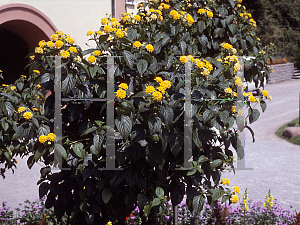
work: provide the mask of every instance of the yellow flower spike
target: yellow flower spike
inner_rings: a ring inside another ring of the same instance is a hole
[[[123,90],[119,89],[116,93],[116,96],[120,99],[124,99],[126,96],[126,92]]]
[[[31,112],[25,112],[23,115],[24,118],[27,119],[31,119],[32,117],[33,116]]]
[[[39,142],[43,144],[44,143],[48,140],[48,137],[44,135],[41,135],[39,138]]]

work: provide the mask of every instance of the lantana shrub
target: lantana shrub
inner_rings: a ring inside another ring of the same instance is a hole
[[[248,128],[254,137],[254,131],[246,124],[255,122],[259,116],[259,111],[254,108],[258,103],[264,112],[266,108],[266,99],[271,97],[265,89],[257,98],[250,93],[244,93],[245,106],[248,110],[248,115],[244,118],[236,104],[237,88],[243,86],[243,80],[236,75],[242,68],[238,56],[254,56],[245,62],[245,81],[262,82],[269,77],[270,69],[265,65],[272,52],[272,46],[262,47],[255,33],[256,23],[241,5],[241,1],[225,0],[208,1],[200,0],[181,1],[177,0],[151,0],[139,4],[137,15],[123,14],[120,22],[115,18],[103,18],[99,31],[88,31],[87,34],[97,47],[83,51],[69,35],[59,31],[54,34],[51,41],[41,41],[32,56],[31,68],[40,70],[42,74],[32,77],[34,85],[41,84],[47,97],[43,105],[41,121],[37,123],[32,118],[26,118],[27,124],[36,126],[38,132],[33,133],[30,151],[34,153],[28,160],[29,166],[38,161],[44,162],[45,166],[41,171],[41,179],[38,183],[40,197],[47,196],[45,206],[49,208],[53,207],[58,220],[66,214],[68,218],[68,224],[105,224],[110,221],[122,224],[137,206],[143,224],[155,224],[158,217],[163,215],[166,199],[170,198],[173,206],[178,205],[186,194],[187,208],[197,216],[203,208],[206,200],[212,209],[217,201],[235,203],[239,199],[230,189],[225,187],[221,178],[222,172],[228,167],[234,169],[232,150],[236,150],[239,157],[243,158],[244,154],[237,136],[238,130],[234,126],[236,120],[239,131]],[[108,68],[107,57],[114,57],[113,67],[115,94],[114,106],[115,124],[114,128],[116,152],[115,166],[120,170],[106,170],[106,133],[108,128],[106,122],[106,101],[86,101],[86,99],[107,97]],[[54,99],[55,67],[54,56],[61,56],[62,96],[71,100],[62,103],[62,138],[54,135]],[[185,75],[186,63],[191,63],[192,127],[191,149],[184,149]],[[63,159],[60,172],[51,171],[51,167],[54,163],[54,147]],[[191,168],[184,168],[184,151],[191,151]],[[28,130],[17,136],[21,139],[32,132]],[[53,143],[58,137],[63,145]]]

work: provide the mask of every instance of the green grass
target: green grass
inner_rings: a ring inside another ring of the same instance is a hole
[[[288,123],[280,127],[275,133],[278,137],[283,138],[290,142],[294,144],[300,145],[300,135],[292,137],[291,139],[286,138],[283,136],[283,132],[286,127],[295,127],[295,126],[299,127],[299,118],[297,118]]]

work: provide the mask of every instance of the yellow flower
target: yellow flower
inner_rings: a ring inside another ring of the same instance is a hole
[[[91,63],[95,62],[96,60],[95,56],[91,55],[88,57],[88,62]]]
[[[165,5],[163,6],[165,10],[168,10],[170,7],[171,6],[167,4],[163,4]]]
[[[44,143],[47,141],[48,137],[44,135],[41,135],[39,138],[39,142],[43,144]]]
[[[68,50],[73,53],[77,53],[77,51],[76,47],[69,47],[69,49]]]
[[[138,15],[134,15],[133,17],[138,23],[141,19],[142,18]]]
[[[135,41],[133,45],[134,48],[138,48],[142,45],[139,41]]]
[[[58,50],[59,49],[63,46],[63,42],[60,40],[59,40],[55,42],[55,46]]]
[[[70,55],[71,54],[67,51],[62,51],[61,54],[62,58],[68,58]]]
[[[170,88],[171,86],[171,82],[167,80],[166,80],[162,82],[161,81],[160,86],[164,87],[164,89]]]
[[[154,47],[150,44],[149,43],[146,47],[146,48],[150,54],[151,53],[154,51]]]
[[[97,31],[95,32],[99,35],[103,35],[103,32],[101,31]]]
[[[198,12],[200,14],[202,14],[206,12],[206,10],[204,9],[199,9]]]
[[[162,12],[159,10],[154,10],[157,14],[162,15]]]
[[[240,70],[241,66],[239,63],[236,63],[234,66],[234,72],[238,72],[236,71]]]
[[[202,74],[207,77],[209,77],[207,76],[211,73],[210,72],[208,69],[204,69],[204,71],[200,73]]]
[[[37,88],[41,88],[41,85],[39,84],[36,85]]]
[[[193,17],[189,14],[187,14],[187,20],[189,23],[189,25],[191,25],[195,22],[194,21]]]
[[[267,90],[263,90],[263,96],[268,97],[269,94]]]
[[[239,8],[243,5],[240,4],[238,4],[237,7]]]
[[[154,92],[155,90],[156,89],[152,86],[148,86],[145,90],[146,94],[150,94]]]
[[[74,43],[74,39],[70,37],[66,38],[66,40],[69,44],[73,44]]]
[[[232,106],[231,111],[233,113],[235,113],[237,109],[236,106]]]
[[[157,19],[157,15],[156,14],[152,14],[150,18],[153,20],[156,20]]]
[[[109,222],[105,225],[112,225],[112,222]]]
[[[126,97],[126,92],[123,90],[120,89],[116,92],[116,96],[120,99],[122,99]]]
[[[109,33],[111,31],[112,27],[109,25],[105,25],[104,28],[103,28],[106,33]]]
[[[57,41],[59,37],[57,34],[53,34],[51,37],[51,38],[53,41]]]
[[[25,112],[23,115],[23,116],[25,119],[29,119],[33,116],[31,112]]]
[[[54,43],[52,41],[48,41],[47,44],[48,47],[53,48],[54,47]]]
[[[176,20],[180,18],[180,14],[178,14],[174,16],[173,19]]]
[[[231,94],[232,93],[232,89],[231,88],[227,88],[223,90],[226,91],[224,92]]]
[[[162,98],[162,93],[158,91],[154,91],[156,92],[153,92],[152,96],[153,100],[160,101]]]
[[[18,113],[21,113],[25,111],[25,107],[19,107],[18,109]]]
[[[110,22],[108,18],[104,18],[101,20],[101,24],[104,25],[108,24]]]
[[[211,11],[207,11],[207,15],[210,19],[211,18],[213,17],[213,13]]]
[[[240,200],[239,199],[237,195],[232,195],[230,199],[231,202],[235,204],[236,203]]]
[[[102,54],[100,50],[95,50],[93,53],[94,55],[99,56]]]
[[[87,36],[89,36],[93,35],[93,31],[88,31],[87,34]]]
[[[253,103],[255,102],[255,98],[252,94],[249,98],[250,102]]]
[[[61,31],[56,31],[56,35],[57,34],[61,36],[65,34]]]
[[[228,49],[232,49],[233,47],[233,46],[227,43],[225,43],[223,47],[228,50]]]
[[[198,68],[199,67],[201,69],[205,67],[205,63],[203,61],[199,60],[196,64]]]
[[[225,183],[228,187],[230,184],[229,179],[222,178],[222,180],[221,180],[223,185],[225,185]]]
[[[154,79],[155,81],[161,83],[159,82],[163,82],[163,81],[161,77],[157,77]]]
[[[47,137],[50,141],[52,141],[56,139],[56,135],[53,133],[49,133]]]
[[[194,60],[193,56],[189,55],[187,57],[192,63]]]
[[[241,87],[243,83],[242,82],[241,78],[240,78],[236,76],[235,77],[235,84],[239,86],[237,87]]]
[[[165,90],[164,87],[161,86],[157,88],[163,95],[165,94]]]
[[[75,61],[80,62],[81,62],[81,60],[80,56],[76,56],[78,57],[74,58]]]
[[[235,193],[239,194],[240,192],[240,188],[236,186],[233,186],[232,189],[233,189]]]
[[[163,10],[163,6],[159,6],[158,8],[159,10]]]
[[[38,110],[35,106],[34,108],[33,106],[32,111],[38,111]]]
[[[38,70],[33,70],[33,74],[34,73],[40,74],[40,71]]]
[[[10,88],[12,91],[17,89],[16,88],[15,86],[11,86]]]
[[[170,13],[170,16],[173,17],[179,14],[178,13],[176,10],[172,10]]]
[[[181,56],[180,58],[180,62],[184,63],[188,62],[188,60],[187,56]]]
[[[42,49],[46,44],[47,43],[43,40],[39,42],[39,45]]]
[[[35,56],[36,55],[33,55],[29,57],[31,60],[34,60]]]
[[[40,47],[36,47],[35,49],[35,53],[43,54],[43,49]]]
[[[127,90],[128,89],[128,85],[126,83],[122,83],[118,86],[121,88],[125,90]]]

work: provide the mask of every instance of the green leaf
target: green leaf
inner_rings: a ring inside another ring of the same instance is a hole
[[[235,15],[229,15],[226,19],[226,21],[227,25],[231,24],[233,20],[235,17]]]
[[[182,54],[183,55],[185,55],[186,50],[187,46],[186,42],[182,41],[180,41],[180,46]]]
[[[201,194],[202,195],[198,195],[193,198],[193,205],[194,215],[196,216],[202,211],[205,201],[205,197]]]
[[[198,134],[198,129],[197,127],[194,131],[193,129],[193,134],[192,138],[193,136],[193,141],[196,145],[199,149],[200,148],[202,147],[202,143],[199,139]]]
[[[6,151],[3,153],[5,157],[7,162],[10,163],[11,161],[11,154],[8,152]]]
[[[235,24],[232,24],[228,25],[228,27],[232,35],[235,35],[236,29],[236,25]]]
[[[234,35],[233,37],[229,37],[229,41],[230,39],[231,44],[235,44],[237,40],[237,39]]]
[[[73,150],[75,154],[79,157],[83,159],[85,157],[85,153],[84,146],[81,142],[77,142],[73,144],[72,147]]]
[[[210,160],[206,157],[207,156],[201,155],[197,161],[199,165],[200,164],[201,164],[208,161]]]
[[[109,187],[105,187],[102,192],[102,198],[104,203],[107,204],[111,198],[112,197],[112,193],[110,188]]]
[[[140,75],[144,74],[144,73],[146,70],[148,66],[148,64],[147,60],[143,59],[142,60],[141,58],[137,64],[137,68],[139,72]]]
[[[124,140],[127,140],[131,132],[132,128],[132,122],[129,116],[127,116],[121,115],[116,118],[115,123],[117,128]]]
[[[31,169],[35,162],[34,159],[34,155],[32,155],[28,158],[27,163],[27,165],[29,169]]]
[[[164,196],[164,191],[161,187],[157,187],[155,191],[157,197],[160,198]]]
[[[224,195],[222,198],[221,204],[222,202],[222,204],[230,199],[230,196],[228,195]]]
[[[65,96],[75,87],[76,83],[76,78],[74,78],[72,74],[68,74],[66,78],[61,82],[61,86],[63,95]]]
[[[197,171],[197,169],[195,167],[194,169],[190,171],[185,175],[189,176],[194,175]]]
[[[35,127],[36,125],[37,130],[39,128],[39,124],[37,119],[33,117],[32,116],[31,120],[34,125]]]
[[[249,120],[250,124],[251,124],[257,120],[259,118],[260,114],[258,110],[256,109],[251,110],[249,107],[249,112],[247,113],[251,114],[249,116]]]
[[[133,67],[135,63],[134,57],[132,53],[126,50],[125,49],[122,53],[125,59],[126,63],[129,67],[131,69],[133,69]]]
[[[152,116],[151,116],[148,121],[148,124],[150,132],[151,135],[157,133],[159,133],[160,132],[162,123],[160,117]]]
[[[14,103],[15,103],[15,100],[12,95],[4,93],[0,93],[0,95],[4,96],[8,98]]]
[[[156,42],[153,46],[154,50],[154,54],[159,54],[161,50],[162,45],[162,41],[160,41]]]
[[[207,109],[206,109],[203,114],[203,122],[205,123],[210,120],[214,117],[214,114],[211,110]]]
[[[65,159],[67,158],[67,153],[65,149],[62,145],[58,144],[55,144],[55,150],[59,152],[58,153]]]
[[[94,127],[91,127],[87,129],[83,132],[81,136],[87,135],[88,134],[98,129],[96,128],[98,127],[92,126]]]
[[[213,169],[221,165],[223,161],[220,159],[214,159],[216,160],[212,161],[210,165],[211,169]]]
[[[12,117],[14,112],[14,108],[12,104],[10,103],[12,102],[5,102],[4,104],[7,114],[8,117]]]
[[[18,83],[17,84],[17,88],[20,90],[18,91],[22,91],[22,90],[24,86],[25,85],[21,82],[20,82]]]
[[[136,38],[137,34],[137,30],[136,29],[128,28],[126,32],[127,34],[127,38],[131,41],[132,41]]]
[[[228,111],[224,110],[225,111],[220,111],[219,114],[219,116],[221,120],[224,124],[227,124],[228,123],[229,113]]]
[[[244,51],[245,50],[247,49],[247,45],[246,40],[242,39],[241,41],[241,45]]]
[[[266,110],[267,105],[265,101],[263,99],[261,102],[260,100],[260,105],[263,112]]]
[[[217,188],[213,190],[212,193],[212,200],[215,201],[222,197],[224,195],[225,191],[219,188]]]
[[[159,198],[154,198],[152,203],[152,207],[160,205],[161,201]]]
[[[201,33],[205,30],[206,26],[206,25],[204,21],[198,21],[197,26],[198,24],[198,29],[199,33]]]

